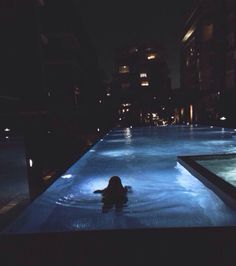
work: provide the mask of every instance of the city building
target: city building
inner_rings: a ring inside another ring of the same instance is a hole
[[[181,41],[182,45],[181,58],[181,88],[183,89],[185,98],[185,105],[182,111],[182,120],[190,123],[197,122],[212,122],[216,123],[224,119],[232,120],[232,104],[227,104],[226,100],[232,97],[228,96],[235,94],[235,38],[235,17],[236,11],[235,6],[235,2],[230,0],[206,0],[199,1],[188,18],[186,22],[183,36]],[[228,105],[228,111],[223,107]]]
[[[115,71],[113,79],[113,91],[120,106],[119,114],[118,118],[120,123],[126,121],[126,123],[151,122],[154,120],[162,119],[165,117],[166,109],[166,104],[167,104],[170,92],[170,82],[168,66],[166,64],[164,51],[161,46],[154,42],[148,42],[143,44],[135,44],[117,50],[115,56]]]
[[[24,138],[30,197],[33,199],[45,189],[54,180],[59,172],[64,170],[79,154],[86,140],[82,140],[81,131],[95,131],[103,128],[99,124],[102,112],[99,103],[104,87],[100,78],[100,72],[98,66],[96,52],[80,18],[78,9],[74,1],[60,0],[18,0],[0,1],[0,14],[1,24],[5,26],[1,28],[1,57],[0,66],[1,70],[0,91],[1,111],[0,115],[1,131],[5,139],[4,129],[9,128],[11,134],[15,134],[16,130],[20,131]],[[11,141],[10,133],[7,139]]]

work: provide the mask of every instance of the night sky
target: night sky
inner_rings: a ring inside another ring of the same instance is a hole
[[[96,1],[92,0],[78,0],[79,10],[87,30],[96,48],[99,58],[101,68],[105,70],[109,77],[111,77],[113,67],[114,49],[133,42],[138,41],[155,40],[162,44],[166,50],[167,60],[170,70],[170,74],[172,81],[172,88],[180,87],[179,86],[180,52],[179,46],[186,16],[196,0],[165,0],[161,1],[155,0],[136,1],[130,0],[121,0],[117,1],[105,0]]]

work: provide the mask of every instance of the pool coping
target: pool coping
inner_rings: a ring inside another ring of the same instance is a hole
[[[232,153],[230,154],[218,154],[204,155],[182,156],[178,156],[177,159],[179,163],[193,175],[199,179],[203,184],[209,188],[219,196],[225,203],[231,207],[231,208],[236,209],[236,187],[235,187],[224,180],[220,177],[209,170],[203,166],[196,162],[196,160],[205,160],[217,158],[221,157],[225,158],[229,158],[236,157],[236,153]]]

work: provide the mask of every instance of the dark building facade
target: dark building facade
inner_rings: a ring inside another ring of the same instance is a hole
[[[30,195],[32,199],[40,193],[54,180],[58,172],[64,170],[78,155],[86,140],[82,140],[81,131],[86,131],[96,130],[102,113],[99,101],[103,92],[103,88],[98,67],[96,53],[90,40],[85,30],[74,1],[60,0],[24,0],[20,1],[14,0],[6,1],[2,0],[0,10],[1,30],[1,56],[0,65],[2,73],[0,81],[0,97],[1,105],[0,112],[1,131],[9,127],[12,134],[19,128],[24,137],[26,156],[26,160],[29,176]]]
[[[131,122],[133,121],[152,120],[152,112],[155,118],[159,117],[163,117],[163,111],[167,109],[165,106],[170,94],[170,83],[168,67],[167,66],[163,49],[155,42],[151,42],[149,43],[132,45],[118,50],[116,51],[115,60],[115,71],[113,85],[113,91],[120,105],[120,113],[119,120],[123,121],[128,117]]]
[[[186,102],[182,119],[189,122],[213,122],[217,123],[221,119],[226,119],[230,120],[233,114],[231,110],[225,118],[227,112],[222,105],[227,105],[226,101],[227,95],[233,95],[235,88],[235,22],[235,2],[230,0],[204,0],[199,2],[187,20],[182,38],[181,73],[181,87],[184,91]]]

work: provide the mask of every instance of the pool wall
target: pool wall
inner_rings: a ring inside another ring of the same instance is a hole
[[[208,155],[186,156],[178,156],[178,162],[185,168],[193,175],[198,178],[201,182],[217,194],[225,203],[231,207],[231,208],[236,209],[236,188],[209,170],[198,163],[197,164],[196,160],[207,160],[221,157],[225,158],[229,157],[236,156],[236,154],[216,154],[214,155]]]

